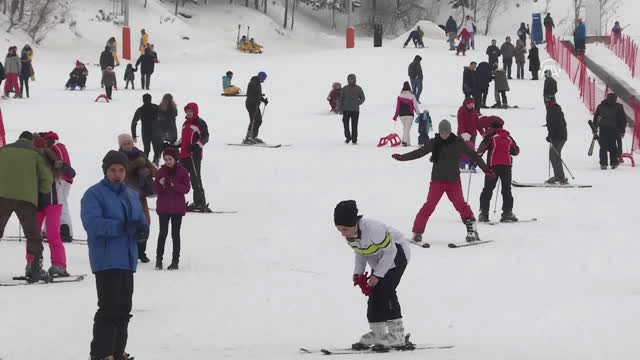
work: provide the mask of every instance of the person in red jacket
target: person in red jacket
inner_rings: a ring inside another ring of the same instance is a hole
[[[68,200],[71,186],[73,183],[73,178],[68,176],[67,174],[63,174],[61,178],[56,181],[58,181],[57,188],[60,191],[58,195],[62,204],[62,214],[60,226],[60,234],[63,242],[72,242],[73,236],[73,230],[69,207]],[[48,146],[54,151],[67,167],[72,167],[68,151],[65,145],[59,141],[59,137],[57,133],[50,131],[43,135],[43,137],[47,142]]]
[[[504,126],[504,122],[500,117],[496,116],[483,116],[478,118],[478,126],[479,132],[481,128],[482,130],[481,134],[486,136],[486,132],[493,131],[492,124],[500,124],[499,128],[500,127]]]
[[[485,181],[483,190],[480,197],[480,213],[478,221],[483,222],[489,222],[489,213],[490,203],[494,189],[497,185],[497,181],[500,180],[502,185],[502,193],[503,201],[501,222],[514,222],[519,221],[512,212],[514,199],[511,192],[512,170],[512,156],[517,156],[520,150],[516,142],[503,127],[504,122],[496,120],[491,124],[492,130],[487,133],[478,149],[478,154],[482,155],[488,151],[487,164],[495,173],[497,177],[485,176]]]
[[[479,117],[477,109],[475,107],[475,100],[472,98],[467,98],[459,109],[457,115],[458,126],[457,135],[467,141],[471,141],[475,145],[476,138],[478,134],[484,135],[485,130],[479,126]]]
[[[336,114],[341,114],[342,112],[339,106],[339,102],[341,94],[342,88],[341,84],[338,82],[334,82],[332,85],[332,89],[329,94],[327,98],[327,100],[329,103],[331,107],[331,112],[338,113]]]
[[[180,232],[182,219],[186,212],[185,196],[190,190],[190,182],[189,173],[186,168],[177,162],[179,158],[179,152],[177,148],[169,147],[164,150],[163,157],[165,164],[160,168],[156,174],[154,182],[154,191],[157,195],[156,211],[159,217],[159,232],[156,256],[156,270],[162,270],[162,263],[166,239],[168,234],[169,222],[171,222],[171,234],[173,242],[173,251],[171,264],[166,268],[169,270],[177,270],[179,267],[179,262],[181,243]]]
[[[181,138],[178,142],[180,145],[180,162],[189,172],[192,187],[194,192],[193,199],[193,203],[187,207],[187,211],[200,212],[211,212],[209,205],[206,201],[205,193],[203,188],[201,174],[201,163],[203,156],[203,148],[209,140],[209,135],[207,123],[199,117],[198,105],[192,102],[187,104],[184,108],[186,119],[182,127]]]
[[[467,29],[463,28],[458,36],[459,42],[456,53],[457,57],[461,51],[464,57],[466,55],[466,51],[471,37],[471,35]]]

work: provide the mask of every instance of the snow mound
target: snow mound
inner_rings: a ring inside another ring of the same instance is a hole
[[[446,35],[443,29],[436,24],[430,21],[421,20],[413,27],[408,31],[400,36],[397,40],[401,40],[404,42],[408,37],[411,31],[415,31],[419,26],[424,33],[424,39],[442,40],[446,40]]]

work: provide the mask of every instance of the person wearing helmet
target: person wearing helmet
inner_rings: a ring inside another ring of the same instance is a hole
[[[544,73],[545,77],[545,80],[543,92],[543,98],[545,104],[552,100],[556,101],[555,100],[555,96],[557,92],[557,81],[553,78],[551,69],[547,69]]]
[[[347,79],[349,84],[342,89],[340,100],[340,107],[343,111],[343,121],[345,140],[345,144],[351,142],[355,145],[357,144],[358,130],[358,125],[360,105],[364,104],[365,98],[364,92],[361,87],[356,84],[356,74],[349,74]],[[348,126],[351,119],[351,130]]]
[[[223,87],[223,95],[230,96],[234,96],[239,94],[240,90],[240,88],[231,84],[231,81],[233,77],[233,72],[227,70],[226,75],[222,77]]]
[[[268,104],[268,99],[263,96],[261,84],[266,80],[267,76],[266,72],[260,71],[257,76],[252,77],[247,87],[247,91],[246,108],[249,114],[250,120],[246,136],[242,144],[252,145],[257,144],[265,144],[262,140],[258,138],[259,130],[262,123],[262,114],[260,110],[260,103]]]

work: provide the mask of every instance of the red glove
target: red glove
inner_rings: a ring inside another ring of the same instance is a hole
[[[403,161],[404,159],[403,155],[399,154],[394,154],[393,153],[392,158],[399,161]]]
[[[485,171],[485,174],[491,178],[496,178],[497,175],[496,174],[494,170],[492,169],[487,169],[489,170]]]
[[[365,296],[369,296],[370,295],[372,290],[368,285],[367,283],[368,279],[368,273],[364,273],[366,274],[354,274],[353,278],[354,282],[354,286],[359,286],[362,292]]]

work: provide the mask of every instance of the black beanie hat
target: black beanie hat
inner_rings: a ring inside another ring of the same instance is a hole
[[[358,215],[358,209],[355,200],[344,200],[337,204],[334,211],[334,221],[335,225],[348,226],[355,226],[360,218]]]
[[[104,172],[105,176],[108,168],[114,164],[118,164],[122,165],[126,168],[129,162],[127,156],[121,152],[113,150],[110,150],[105,156],[102,161],[103,174]]]

